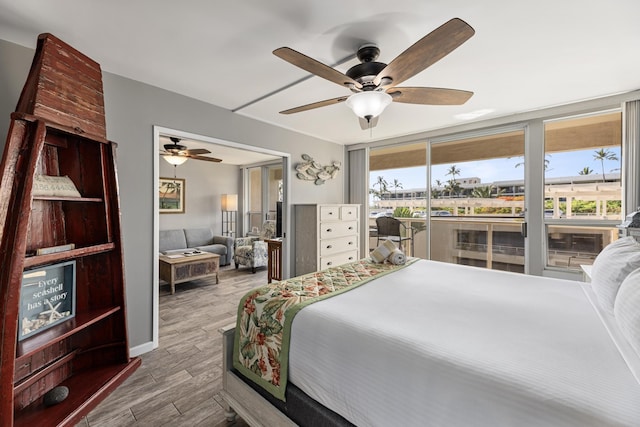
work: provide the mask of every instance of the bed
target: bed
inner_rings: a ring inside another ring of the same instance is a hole
[[[236,412],[252,426],[320,425],[401,426],[640,426],[640,416],[640,254],[640,245],[632,239],[619,239],[625,243],[606,248],[593,265],[593,284],[509,273],[417,259],[405,266],[389,271],[299,309],[289,324],[286,396],[278,398],[234,366],[234,326],[223,329],[224,367],[222,396],[229,407],[228,418]]]

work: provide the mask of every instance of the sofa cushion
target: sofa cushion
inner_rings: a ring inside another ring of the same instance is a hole
[[[183,230],[186,238],[186,242],[189,247],[195,247],[208,245],[213,244],[213,231],[209,228],[188,228]]]
[[[210,245],[202,246],[197,246],[195,249],[206,252],[214,253],[220,255],[221,255],[221,261],[223,261],[227,259],[226,254],[227,256],[227,248],[225,245],[221,244],[214,244]]]
[[[185,234],[182,228],[175,230],[161,230],[159,233],[159,251],[163,253],[168,250],[185,249],[188,247],[186,241]]]

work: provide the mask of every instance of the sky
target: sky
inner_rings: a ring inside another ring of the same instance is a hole
[[[514,157],[480,161],[456,163],[456,167],[461,171],[457,179],[463,178],[476,177],[480,178],[482,183],[490,183],[495,181],[516,180],[524,178],[524,166],[515,166],[523,161],[523,157]],[[555,153],[547,156],[548,166],[545,176],[549,178],[571,176],[577,176],[583,168],[588,167],[593,170],[593,174],[602,174],[602,166],[600,161],[593,158],[595,149]],[[374,171],[370,173],[370,185],[376,182],[378,176],[383,176],[388,183],[392,184],[395,178],[399,181],[403,189],[425,188],[426,167],[417,167]],[[432,166],[432,183],[437,179],[445,183],[452,177],[446,174],[452,164]],[[605,175],[620,168],[620,161],[604,161]],[[607,148],[617,156],[621,160],[620,148]],[[393,186],[389,185],[389,190],[393,192]]]

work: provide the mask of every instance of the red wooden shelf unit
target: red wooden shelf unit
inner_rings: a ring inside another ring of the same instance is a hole
[[[101,69],[97,63],[50,34],[41,34],[31,69],[11,121],[0,168],[0,294],[2,313],[0,354],[0,426],[23,425],[74,425],[140,366],[140,358],[130,358],[126,326],[125,289],[119,203],[114,143],[106,139]],[[47,327],[24,328],[32,319],[20,319],[25,271],[43,269],[73,260],[74,283],[64,286],[72,286],[75,308],[67,320],[64,315]],[[33,194],[34,179],[39,175],[70,178],[80,197],[63,194]],[[59,404],[44,406],[43,395],[61,384],[69,389],[69,396]]]

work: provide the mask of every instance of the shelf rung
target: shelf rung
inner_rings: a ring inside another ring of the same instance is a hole
[[[56,360],[42,369],[38,371],[33,373],[26,379],[19,383],[15,385],[14,390],[14,396],[20,393],[28,388],[45,376],[54,371],[59,367],[72,360],[77,352],[76,350]]]
[[[41,350],[74,334],[90,326],[120,310],[121,306],[114,306],[106,309],[96,310],[86,313],[82,313],[71,319],[65,322],[55,326],[37,335],[28,338],[17,344],[17,352],[16,365],[20,364],[25,359]]]
[[[116,247],[114,243],[105,243],[91,246],[78,248],[67,251],[43,255],[38,255],[24,258],[24,269],[49,263],[96,254],[112,250]]]

